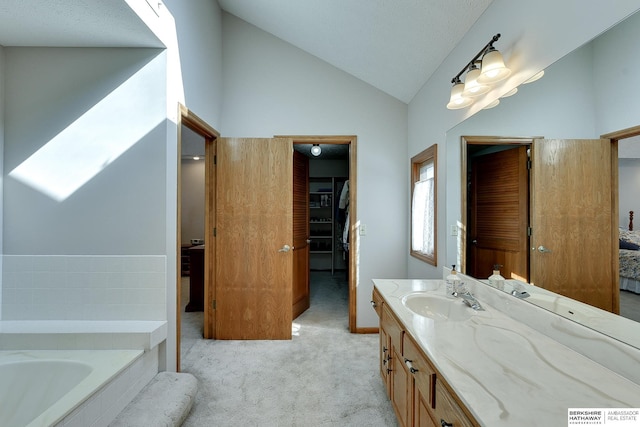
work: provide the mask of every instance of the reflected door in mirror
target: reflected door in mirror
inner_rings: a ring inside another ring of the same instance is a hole
[[[594,140],[535,140],[532,151],[532,197],[531,224],[533,230],[531,240],[531,282],[535,285],[608,311],[619,312],[619,301],[617,271],[617,225],[617,218],[614,207],[617,200],[613,185],[617,180],[611,161],[617,162],[617,150],[612,150],[610,139]]]
[[[529,277],[528,229],[529,201],[529,183],[527,146],[519,146],[501,146],[503,150],[475,156],[471,159],[469,175],[469,205],[468,224],[469,228],[467,261],[466,270],[469,275],[479,278],[487,278],[492,274],[493,266],[499,264],[504,277],[527,281]]]

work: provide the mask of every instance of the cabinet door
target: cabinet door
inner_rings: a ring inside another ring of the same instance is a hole
[[[386,388],[387,396],[391,399],[390,386],[390,381],[389,381],[391,369],[390,361],[391,357],[391,346],[390,339],[384,328],[382,326],[379,328],[380,346],[380,373]]]
[[[435,371],[409,335],[405,334],[403,338],[403,356],[404,362],[413,380],[413,425],[418,426],[431,426],[435,425],[432,419],[433,413],[433,405],[435,393],[433,389],[435,382]]]
[[[392,403],[401,426],[410,426],[412,421],[412,400],[413,382],[399,349],[392,345],[391,374],[391,381],[392,385],[391,396]]]
[[[379,317],[381,317],[382,308],[383,304],[383,300],[380,294],[377,290],[378,289],[374,288],[372,294],[372,302],[371,300],[372,305],[378,316]]]
[[[417,427],[440,427],[440,424],[436,424],[436,422],[432,419],[433,413],[427,401],[422,398],[424,397],[419,391],[415,394],[414,403],[415,401],[414,414],[414,421],[413,425]]]
[[[437,423],[443,426],[462,427],[473,427],[474,425],[467,417],[448,391],[444,387],[441,382],[437,382],[435,390],[435,416]]]

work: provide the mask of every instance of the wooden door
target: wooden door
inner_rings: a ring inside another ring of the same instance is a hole
[[[610,139],[594,140],[535,140],[532,149],[532,183],[531,224],[533,229],[531,241],[531,283],[560,294],[609,311],[617,311],[618,287],[614,259],[617,255],[617,231],[613,226],[617,213],[612,186],[614,169],[612,165],[612,149]]]
[[[217,225],[216,229],[216,339],[291,339],[292,308],[292,275],[293,267],[292,204],[293,148],[291,139],[282,138],[261,139],[220,138],[217,147],[218,202],[216,212]]]
[[[493,265],[500,263],[502,275],[506,278],[514,278],[525,281],[529,279],[529,269],[528,236],[527,232],[529,211],[529,186],[527,146],[522,145],[505,150],[475,157],[471,162],[470,186],[468,250],[466,272],[473,277],[486,278],[492,274]]]
[[[293,167],[293,281],[293,312],[292,316],[294,319],[310,307],[309,286],[309,246],[308,242],[309,236],[309,158],[294,150]]]

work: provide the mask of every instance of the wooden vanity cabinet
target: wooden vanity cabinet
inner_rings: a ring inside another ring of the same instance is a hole
[[[409,387],[409,372],[403,361],[402,350],[404,331],[400,324],[385,303],[383,304],[380,325],[381,334],[385,334],[387,342],[386,361],[381,362],[386,366],[386,375],[383,374],[387,389],[387,393],[391,401],[401,426],[406,427],[411,426],[411,399]],[[383,348],[381,354],[385,353]]]
[[[380,372],[400,426],[405,427],[445,427],[449,426],[460,427],[469,427],[478,426],[465,412],[443,381],[438,379],[437,371],[424,353],[400,323],[374,287],[372,304],[380,317]]]
[[[409,371],[410,378],[411,400],[413,403],[413,419],[412,426],[421,427],[428,427],[440,425],[433,422],[432,415],[434,405],[435,393],[434,389],[436,378],[435,370],[423,355],[409,335],[405,334],[403,345],[403,359]]]
[[[445,387],[441,382],[436,382],[435,393],[435,418],[438,426],[446,427],[450,426],[455,427],[473,427],[477,425],[470,420]]]

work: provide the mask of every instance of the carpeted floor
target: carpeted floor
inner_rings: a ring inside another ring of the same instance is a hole
[[[196,402],[183,426],[280,426],[397,426],[397,421],[378,371],[378,334],[351,334],[348,330],[348,287],[342,273],[311,272],[311,307],[294,321],[292,341],[219,341],[202,339],[202,313],[182,313],[182,371],[194,374],[199,381]]]

